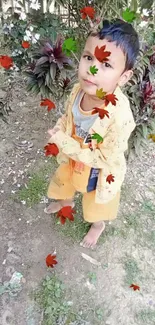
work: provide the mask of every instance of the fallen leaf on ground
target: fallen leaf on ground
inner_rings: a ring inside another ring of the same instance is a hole
[[[75,212],[74,208],[73,210],[71,206],[67,206],[62,208],[58,211],[57,217],[60,218],[61,224],[65,224],[67,218],[68,219],[71,221],[74,221],[74,217],[73,215]]]
[[[56,259],[56,255],[53,255],[49,254],[46,258],[46,263],[47,267],[49,267],[53,268],[55,264],[56,265],[58,262],[54,259]]]
[[[105,51],[106,45],[101,46],[100,48],[97,46],[96,46],[94,54],[98,61],[102,62],[100,63],[106,62],[110,59],[107,58],[110,56],[111,52],[107,51]]]
[[[41,104],[40,102],[40,106],[47,106],[48,107],[48,111],[50,111],[50,110],[55,108],[55,104],[50,100],[46,98],[47,99],[42,99]]]
[[[139,290],[140,290],[140,287],[138,285],[132,284],[131,283],[130,288],[133,288],[134,291]]]
[[[45,156],[54,155],[52,156],[57,156],[59,152],[59,150],[56,144],[52,143],[48,143],[44,148],[45,152]]]

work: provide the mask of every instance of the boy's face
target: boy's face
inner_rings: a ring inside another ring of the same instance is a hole
[[[115,42],[109,42],[105,39],[101,40],[97,37],[89,36],[86,42],[84,50],[80,60],[78,72],[78,76],[81,88],[85,91],[84,92],[91,96],[96,96],[96,90],[103,88],[103,91],[107,93],[113,93],[117,85],[122,86],[130,79],[132,75],[132,71],[130,70],[124,72],[126,62],[126,58],[121,48],[116,46]],[[98,61],[94,55],[95,50],[96,46],[100,47],[106,45],[105,51],[110,51],[111,53],[108,59],[109,59],[106,63],[102,63]],[[97,74],[93,75],[90,71],[90,67],[95,65],[98,70]]]

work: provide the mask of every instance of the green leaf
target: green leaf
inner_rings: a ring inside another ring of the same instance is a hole
[[[90,71],[93,75],[97,74],[98,69],[97,69],[95,65],[90,67]]]
[[[129,23],[132,23],[137,17],[136,12],[135,11],[131,11],[128,7],[124,12],[123,10],[122,17],[123,19]]]
[[[97,140],[97,143],[102,143],[103,141],[103,137],[101,137],[98,133],[94,133],[91,138],[94,140]]]
[[[77,45],[76,41],[73,40],[73,38],[70,38],[66,39],[63,43],[62,47],[62,51],[68,56],[70,56],[72,52],[76,52],[77,50]]]

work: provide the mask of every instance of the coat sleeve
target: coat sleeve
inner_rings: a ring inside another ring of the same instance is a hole
[[[103,138],[103,143],[96,149],[92,151],[88,148],[81,148],[81,145],[75,140],[71,137],[66,134],[61,130],[56,133],[50,138],[49,142],[54,142],[60,149],[63,153],[73,160],[81,162],[90,167],[96,168],[103,169],[105,174],[109,174],[111,169],[113,165],[119,164],[119,160],[121,161],[124,154],[128,146],[128,140],[132,131],[135,127],[135,122],[131,119],[123,123],[121,127],[114,122],[110,125],[105,136]]]

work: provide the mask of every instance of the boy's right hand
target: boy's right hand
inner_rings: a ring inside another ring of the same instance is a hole
[[[50,129],[46,132],[51,136],[52,136],[61,129],[57,128],[59,127],[55,127],[52,129]]]

